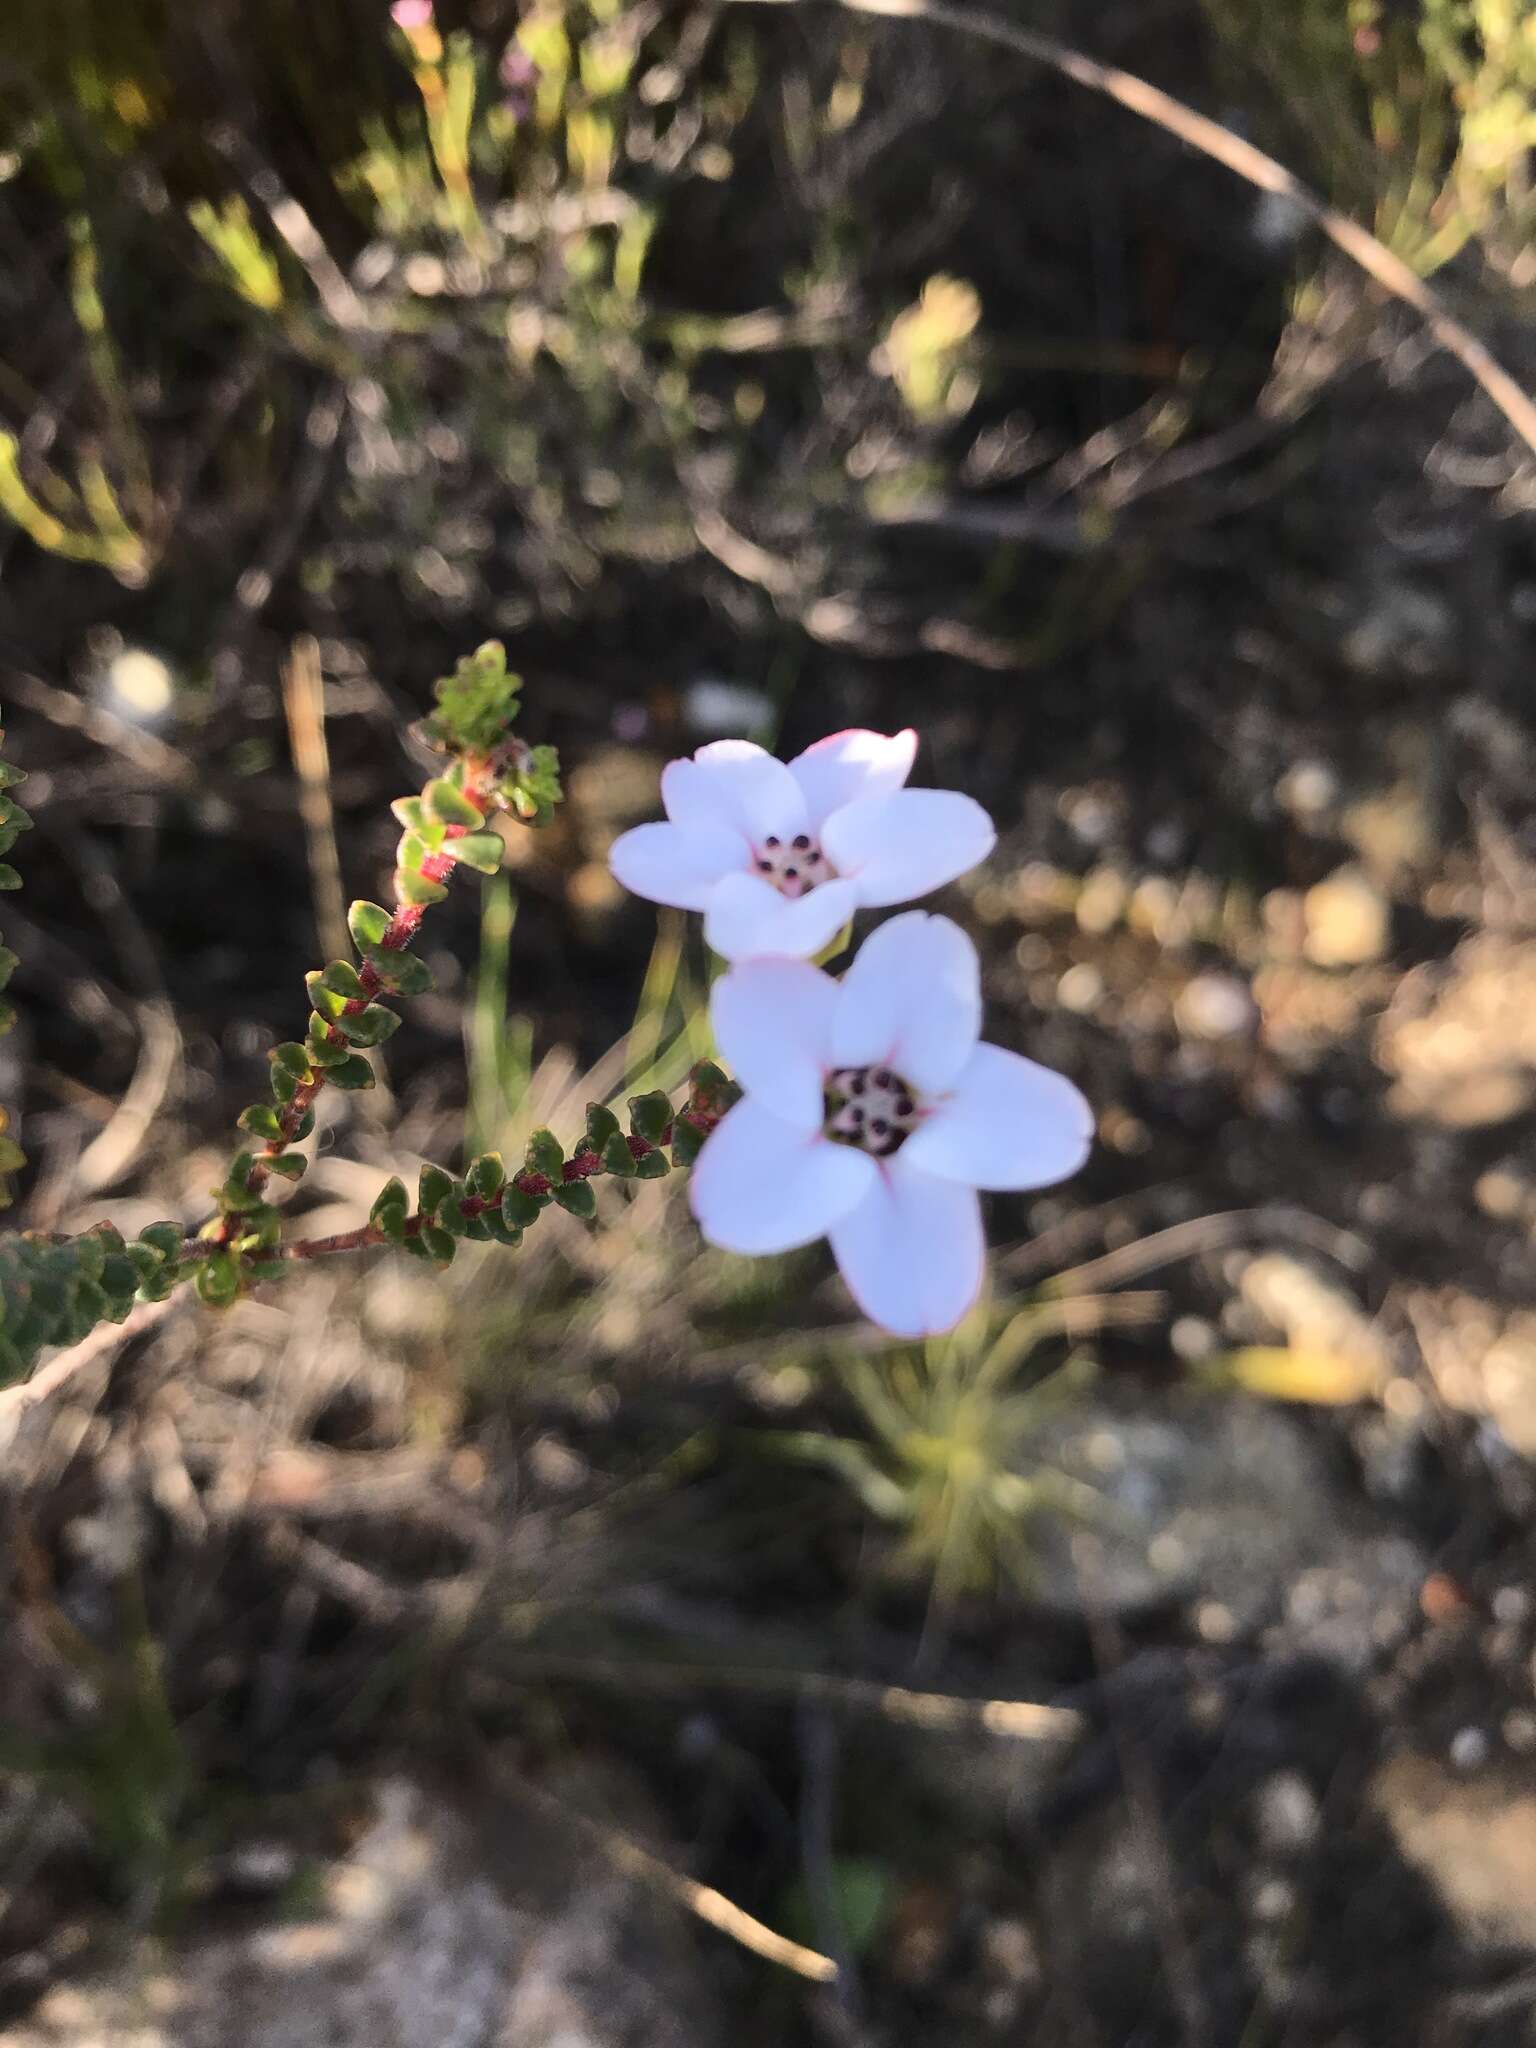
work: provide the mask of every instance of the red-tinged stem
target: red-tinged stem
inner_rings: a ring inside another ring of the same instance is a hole
[[[296,1139],[304,1117],[326,1084],[325,1069],[317,1069],[310,1080],[301,1084],[279,1114],[281,1136],[267,1141],[245,1180],[248,1193],[262,1196],[271,1178],[270,1160],[282,1155]],[[484,757],[465,757],[464,795],[486,818],[495,806],[495,763]],[[399,902],[379,944],[382,951],[403,951],[420,927],[427,906]],[[372,963],[365,960],[358,975],[365,996],[347,1001],[343,1015],[359,1014],[384,985]],[[445,882],[459,863],[447,852],[427,856],[422,865],[421,874],[431,882]],[[238,1214],[225,1214],[216,1243],[225,1245],[241,1234]],[[446,839],[462,838],[475,827],[452,823],[445,828]],[[345,1034],[332,1025],[327,1034],[329,1044],[339,1047],[348,1044]]]
[[[292,1261],[307,1260],[382,1244],[392,1241],[380,1227],[371,1223],[326,1238],[295,1241],[273,1249],[265,1256]],[[582,1182],[610,1173],[597,1152],[584,1149],[562,1163],[562,1184]],[[537,1170],[529,1169],[510,1177],[510,1184],[521,1192],[535,1198],[549,1195],[553,1185],[549,1177]],[[715,1111],[691,1104],[678,1113],[680,1119],[707,1133],[721,1120]],[[469,1220],[499,1205],[498,1199],[467,1195],[459,1203],[460,1213]],[[632,1133],[625,1139],[632,1156],[637,1162],[661,1148]],[[192,1240],[184,1250],[184,1257],[214,1248],[205,1240]],[[404,1223],[405,1236],[418,1236],[423,1218],[414,1215]],[[670,1127],[661,1140],[663,1144],[670,1142]]]

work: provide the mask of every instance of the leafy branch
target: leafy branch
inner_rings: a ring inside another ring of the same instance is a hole
[[[271,1179],[300,1180],[308,1163],[295,1149],[315,1128],[314,1102],[326,1087],[366,1090],[376,1081],[367,1053],[391,1037],[402,1020],[386,1000],[429,991],[431,972],[409,945],[458,866],[494,874],[505,850],[492,821],[503,812],[535,825],[547,822],[561,794],[555,749],[528,746],[512,731],[522,682],[507,671],[502,646],[488,641],[436,685],[436,711],[416,730],[443,759],[441,772],[391,807],[402,828],[393,883],[394,908],[356,901],[348,917],[356,957],[335,960],[305,976],[312,1011],[305,1038],[272,1049],[270,1097],[243,1110],[239,1127],[260,1145],[237,1152],[215,1193],[216,1213],[191,1237],[175,1222],[152,1223],[130,1242],[107,1221],[77,1237],[21,1232],[0,1240],[0,1387],[27,1378],[45,1349],[77,1343],[102,1322],[122,1323],[136,1302],[160,1302],[189,1279],[205,1305],[223,1307],[293,1263],[386,1244],[445,1268],[463,1239],[514,1246],[551,1204],[585,1220],[595,1216],[594,1179],[654,1179],[689,1164],[739,1091],[707,1061],[695,1069],[681,1109],[660,1091],[629,1099],[627,1130],[611,1107],[590,1104],[584,1133],[568,1155],[552,1131],[535,1131],[522,1166],[510,1173],[496,1152],[475,1157],[460,1178],[433,1164],[422,1169],[414,1209],[402,1180],[393,1177],[380,1192],[365,1226],[327,1238],[284,1242],[282,1212],[266,1199]],[[0,795],[0,852],[30,823],[21,808]],[[0,1133],[0,1173],[25,1163],[19,1150]],[[17,962],[0,947],[0,987]],[[13,870],[0,865],[0,887],[20,886]],[[0,762],[0,791],[21,778]]]

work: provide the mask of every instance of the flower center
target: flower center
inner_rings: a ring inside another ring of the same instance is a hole
[[[884,1067],[845,1068],[832,1073],[826,1085],[824,1133],[830,1140],[860,1149],[878,1158],[893,1154],[917,1125],[919,1114],[915,1091],[897,1074]]]
[[[788,841],[770,835],[759,847],[754,863],[756,872],[782,895],[793,900],[811,892],[818,884],[835,878],[836,871],[817,843],[808,834],[801,834]]]

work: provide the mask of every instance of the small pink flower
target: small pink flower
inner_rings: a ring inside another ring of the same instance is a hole
[[[504,51],[498,66],[498,76],[504,92],[504,102],[518,119],[525,119],[533,104],[533,97],[540,80],[539,67],[521,46],[513,41]]]
[[[390,13],[395,26],[408,35],[430,28],[434,25],[434,12],[432,0],[394,0]]]
[[[927,894],[976,865],[996,844],[993,823],[979,804],[960,793],[903,787],[914,761],[917,737],[910,729],[893,737],[854,728],[821,740],[786,765],[748,741],[720,740],[668,765],[661,780],[666,820],[621,833],[610,852],[611,871],[627,888],[653,901],[704,913],[707,942],[729,961],[766,956],[809,958],[828,945],[858,908],[889,906]]]
[[[736,966],[715,984],[710,1012],[718,1044],[745,1093],[706,1141],[693,1172],[689,1200],[708,1241],[745,1255],[779,1253],[827,1236],[848,1287],[866,1315],[898,1336],[914,1338],[950,1329],[974,1303],[982,1283],[985,1249],[977,1189],[1031,1189],[1075,1174],[1089,1153],[1094,1123],[1086,1100],[1067,1079],[1011,1051],[980,1042],[979,966],[974,944],[952,921],[915,910],[888,921],[866,941],[841,983],[803,961],[757,958]]]

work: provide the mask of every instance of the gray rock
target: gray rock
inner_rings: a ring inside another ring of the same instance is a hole
[[[543,1818],[508,1814],[519,1839],[496,1843],[493,1824],[457,1811],[410,1781],[392,1780],[379,1787],[372,1821],[349,1854],[324,1867],[315,1904],[302,1918],[267,1916],[238,1932],[192,1933],[173,1949],[140,1948],[98,1979],[56,1985],[5,2039],[8,2048],[412,2048],[709,2048],[721,2038],[688,1938],[669,1906],[616,1871],[573,1830],[562,1839]]]

